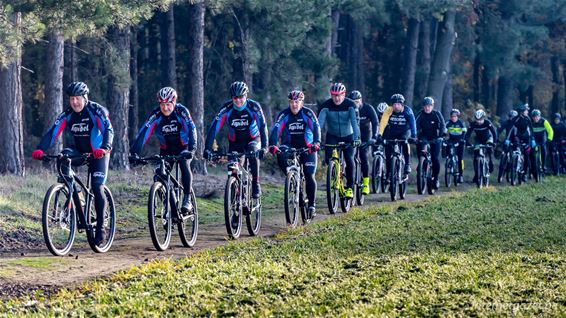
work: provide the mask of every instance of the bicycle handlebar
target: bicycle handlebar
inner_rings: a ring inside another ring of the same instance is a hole
[[[44,155],[41,159],[42,161],[49,162],[53,160],[51,159],[87,159],[91,157],[92,155],[91,153],[87,153],[78,155],[69,155],[61,153],[57,155]]]

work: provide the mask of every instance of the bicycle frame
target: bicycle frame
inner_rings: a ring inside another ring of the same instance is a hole
[[[334,181],[333,187],[339,190],[339,195],[342,199],[345,195],[346,189],[344,184],[342,181],[342,174],[345,173],[342,169],[342,164],[344,164],[342,157],[342,153],[345,148],[351,146],[343,142],[339,142],[338,144],[334,145],[328,144],[324,146],[327,147],[332,148],[332,155],[330,160],[334,161],[336,167],[337,173],[337,177]]]
[[[168,220],[172,218],[176,221],[180,218],[178,206],[179,199],[181,194],[184,189],[178,180],[179,180],[179,167],[177,161],[183,157],[181,156],[156,155],[148,158],[141,159],[141,161],[152,161],[158,163],[154,170],[154,182],[160,182],[165,185],[166,193],[166,213],[165,218]],[[175,170],[175,176],[172,175],[173,169]],[[173,160],[173,164],[169,163],[169,160]]]
[[[402,170],[405,164],[404,156],[403,156],[400,145],[405,145],[408,141],[404,139],[386,139],[385,141],[384,139],[384,144],[393,144],[393,146],[391,156],[397,158],[401,164],[398,167]],[[399,171],[395,174],[398,176],[399,185],[400,184],[404,182],[408,179],[408,176],[403,176],[405,175],[401,172],[403,171]],[[389,168],[394,169],[394,166]],[[390,175],[389,171],[388,172]]]

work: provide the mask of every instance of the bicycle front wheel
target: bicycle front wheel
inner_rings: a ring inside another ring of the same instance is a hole
[[[338,182],[338,173],[336,164],[336,160],[330,160],[328,165],[327,172],[326,185],[327,199],[327,203],[330,214],[334,214],[337,212],[338,204],[338,190],[337,186]]]
[[[198,210],[196,197],[192,188],[189,195],[190,203],[192,207],[192,211],[186,215],[182,214],[179,221],[178,226],[178,230],[179,234],[182,244],[186,247],[193,247],[196,242],[198,234]]]
[[[390,169],[391,167],[390,176],[390,182],[389,186],[391,201],[396,201],[397,193],[398,195],[399,185],[399,176],[401,167],[400,166],[399,161],[397,158],[393,157],[391,158],[391,162]]]
[[[249,203],[250,207],[248,207],[248,212],[246,215],[246,223],[248,232],[250,236],[257,236],[259,233],[261,225],[261,219],[262,209],[261,198],[251,198]]]
[[[453,161],[451,158],[447,158],[446,162],[445,163],[445,171],[444,175],[445,183],[446,188],[450,188],[452,183],[452,176],[455,175],[454,172],[454,168]]]
[[[298,188],[298,175],[296,171],[289,171],[286,177],[285,183],[284,194],[284,208],[286,221],[288,226],[294,227],[298,224],[299,200],[299,194],[300,190]]]
[[[233,176],[229,176],[226,183],[224,201],[224,212],[226,229],[228,234],[230,238],[235,239],[239,238],[241,233],[242,221],[242,208],[241,201],[240,184],[237,178]]]
[[[417,193],[420,195],[424,194],[426,190],[426,166],[425,168],[426,162],[426,158],[422,156],[419,156],[419,163],[417,169]]]
[[[68,254],[74,242],[76,230],[76,215],[73,204],[66,204],[69,200],[69,192],[66,186],[62,184],[54,184],[48,190],[44,198],[42,212],[42,227],[44,240],[49,251],[56,256],[63,256]]]
[[[114,202],[113,197],[108,187],[104,185],[104,193],[106,201],[106,207],[104,211],[104,215],[103,220],[98,220],[96,217],[97,215],[95,210],[90,211],[90,215],[91,235],[87,235],[89,244],[92,250],[97,253],[102,253],[107,252],[110,248],[113,242],[115,234],[116,219]],[[101,222],[99,221],[103,222],[102,230],[103,234],[103,240],[97,245],[95,244],[94,237],[97,222]],[[91,207],[95,206],[91,203]]]
[[[358,162],[356,162],[355,179],[355,187],[356,203],[359,207],[363,205],[365,200],[365,196],[362,192],[363,184],[363,179],[361,169],[361,164]]]
[[[150,189],[148,200],[148,222],[151,238],[154,246],[157,250],[162,251],[166,250],[170,244],[172,228],[171,211],[170,213],[171,208],[168,204],[167,199],[166,187],[160,182],[154,182]]]

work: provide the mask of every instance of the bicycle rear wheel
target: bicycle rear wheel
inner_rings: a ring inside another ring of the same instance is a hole
[[[56,256],[65,256],[70,250],[74,242],[76,231],[76,214],[74,208],[74,204],[67,204],[69,197],[69,193],[66,186],[58,183],[51,186],[46,193],[43,203],[42,212],[42,227],[44,240],[49,251]]]
[[[328,165],[327,172],[326,185],[326,189],[327,195],[326,195],[328,207],[330,214],[336,214],[338,207],[338,192],[337,183],[338,177],[336,164],[336,160],[330,160]]]
[[[476,184],[478,188],[482,188],[483,184],[482,180],[483,178],[484,171],[483,166],[484,168],[483,160],[482,160],[479,158],[478,157],[475,161],[476,171],[477,171]]]
[[[306,187],[305,180],[303,177],[301,181],[301,186],[299,194],[299,204],[301,212],[301,216],[303,224],[307,224],[311,222],[314,217],[308,210],[309,205],[309,201],[306,195]]]
[[[363,205],[365,200],[365,196],[362,192],[362,186],[363,188],[362,179],[363,179],[361,169],[361,164],[358,162],[356,162],[355,177],[355,192],[354,192],[356,196],[356,205],[361,206]]]
[[[242,221],[242,208],[240,190],[240,186],[239,182],[235,176],[229,176],[226,183],[224,201],[224,208],[225,224],[227,232],[230,238],[235,239],[239,237],[241,233]]]
[[[247,228],[249,235],[253,236],[257,236],[259,233],[261,225],[261,215],[262,211],[261,198],[256,198],[258,199],[251,198],[249,203],[248,212],[246,215],[246,222]]]
[[[297,188],[299,184],[298,180],[298,175],[296,171],[290,170],[287,175],[285,180],[284,197],[284,208],[286,221],[288,226],[294,227],[298,224],[299,204],[299,189]]]
[[[178,225],[177,224],[179,234],[182,244],[186,247],[193,247],[196,242],[198,234],[198,210],[196,198],[192,188],[190,191],[190,203],[192,206],[192,212],[186,215],[182,214],[180,215],[180,219]]]
[[[381,192],[381,173],[380,175],[381,169],[381,164],[382,164],[380,156],[375,156],[373,159],[372,165],[371,178],[371,189],[372,193],[377,193]]]
[[[553,175],[558,175],[560,171],[560,159],[559,152],[555,150],[554,149],[551,153],[551,163],[552,167]]]
[[[94,252],[98,253],[102,253],[107,252],[110,248],[113,242],[115,234],[116,219],[114,202],[113,197],[108,187],[104,185],[104,193],[107,204],[104,213],[103,225],[102,229],[104,238],[97,246],[95,243],[95,233],[96,225],[99,220],[97,220],[97,215],[94,209],[94,204],[91,204],[91,210],[89,214],[90,218],[89,224],[91,225],[91,235],[87,235],[88,241],[91,248]]]
[[[167,201],[166,187],[160,182],[154,182],[149,191],[148,204],[148,223],[151,237],[154,247],[159,251],[163,251],[167,249],[170,243],[172,231],[171,208]]]

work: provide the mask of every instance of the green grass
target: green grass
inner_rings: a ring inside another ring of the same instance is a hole
[[[157,261],[119,273],[108,279],[88,283],[77,289],[63,291],[49,299],[15,299],[0,306],[0,311],[14,316],[29,315],[52,315],[73,313],[80,316],[165,316],[333,316],[351,317],[374,316],[562,316],[566,309],[566,222],[564,179],[548,178],[543,183],[514,188],[509,187],[431,197],[424,202],[406,203],[356,210],[341,218],[334,218],[270,238],[233,243],[177,261],[165,260]]]

